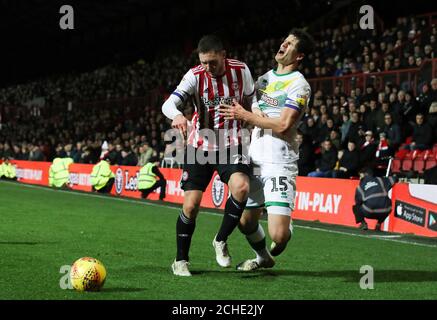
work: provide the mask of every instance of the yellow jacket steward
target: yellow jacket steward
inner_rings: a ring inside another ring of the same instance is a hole
[[[149,162],[140,169],[138,180],[138,188],[139,190],[151,188],[155,183],[156,181],[156,174],[152,172],[153,168],[156,164]]]
[[[8,163],[3,162],[0,166],[0,178],[4,177],[7,178],[12,179],[16,177],[16,169],[14,165],[10,163],[6,164]]]
[[[68,182],[69,178],[69,165],[73,163],[73,159],[71,158],[55,158],[49,170],[49,186],[60,187],[64,186]]]
[[[110,165],[106,160],[102,160],[94,166],[92,170],[91,177],[91,183],[93,187],[97,190],[99,190],[106,186],[110,178],[114,178],[115,174],[111,171]]]

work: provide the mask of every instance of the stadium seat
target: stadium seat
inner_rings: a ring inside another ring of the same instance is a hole
[[[425,161],[422,157],[421,159],[417,158],[414,160],[413,169],[414,171],[420,175],[422,175],[424,173],[425,165]]]
[[[435,157],[434,158],[430,158],[425,161],[425,166],[424,170],[427,170],[432,168],[436,166],[437,165],[437,161]]]
[[[396,174],[402,173],[401,172],[401,170],[402,160],[398,158],[394,158],[392,161],[391,168],[391,173]]]
[[[408,172],[412,171],[413,165],[413,157],[412,159],[413,154],[410,152],[406,154],[402,162],[402,171],[404,172]]]
[[[402,160],[409,152],[408,150],[401,148],[395,153],[395,158]]]

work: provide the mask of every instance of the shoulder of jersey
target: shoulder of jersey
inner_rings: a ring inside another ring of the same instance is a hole
[[[232,68],[240,68],[242,69],[246,68],[246,64],[238,60],[234,59],[229,59],[229,58],[227,59],[228,65]]]
[[[301,72],[298,72],[297,77],[297,83],[301,85],[309,86],[309,84],[305,77],[304,76]]]
[[[205,68],[201,65],[198,65],[196,66],[192,68],[191,67],[191,71],[192,71],[194,75],[196,75],[200,73],[205,72]]]

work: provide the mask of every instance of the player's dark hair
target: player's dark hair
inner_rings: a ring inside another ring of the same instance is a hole
[[[198,53],[203,53],[212,52],[210,51],[218,52],[224,50],[224,46],[222,40],[217,36],[213,34],[209,34],[211,35],[206,35],[202,37],[199,41],[197,49]]]
[[[299,40],[297,44],[296,49],[298,53],[302,53],[306,56],[307,56],[311,53],[312,53],[315,47],[315,42],[311,35],[302,29],[293,28],[289,33],[289,35],[293,35],[294,36]]]

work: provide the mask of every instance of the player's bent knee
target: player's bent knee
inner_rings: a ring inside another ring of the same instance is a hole
[[[270,232],[270,236],[273,242],[277,243],[275,244],[280,244],[287,243],[290,239],[290,231],[287,227],[287,229],[280,230],[272,232]]]
[[[189,203],[191,204],[184,204],[183,209],[184,215],[188,218],[192,219],[196,218],[199,211],[199,207],[197,204],[193,204]]]
[[[249,193],[249,179],[246,175],[237,173],[232,175],[229,181],[229,186],[231,193],[236,200],[242,201],[246,200]]]
[[[231,193],[234,198],[240,201],[243,201],[247,199],[249,192],[249,183],[245,181],[239,181],[233,183]]]
[[[258,227],[259,220],[262,212],[262,209],[257,208],[255,209],[247,209],[246,207],[246,209],[243,213],[238,226],[240,231],[244,234],[250,234],[256,231]]]
[[[241,219],[239,224],[238,227],[240,231],[244,234],[250,234],[256,231],[258,224],[258,222],[256,221],[248,221],[250,220]]]

